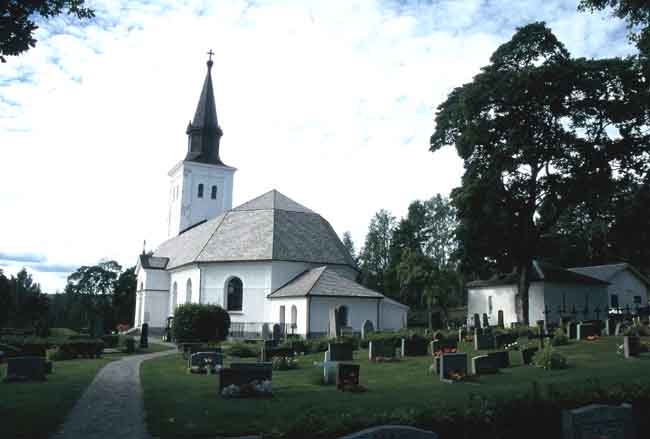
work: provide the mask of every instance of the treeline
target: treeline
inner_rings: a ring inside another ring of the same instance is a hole
[[[25,269],[7,278],[0,269],[0,328],[5,327],[35,330],[38,334],[47,335],[47,329],[54,327],[68,328],[96,335],[107,333],[115,330],[118,324],[132,325],[135,306],[136,279],[135,266],[124,270],[116,261],[105,261],[93,266],[83,266],[69,276],[64,291],[56,294],[44,294],[40,286]]]
[[[464,304],[463,283],[462,276],[458,269],[457,244],[455,232],[458,225],[455,209],[448,198],[437,195],[426,201],[416,200],[410,204],[407,215],[399,220],[386,210],[379,210],[372,219],[362,248],[357,253],[350,235],[347,231],[343,236],[343,242],[355,259],[361,271],[360,280],[362,284],[408,305],[413,309],[429,309],[438,308],[446,314],[449,308]]]

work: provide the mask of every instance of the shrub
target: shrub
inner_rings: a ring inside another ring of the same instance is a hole
[[[648,326],[635,324],[625,329],[624,334],[624,335],[629,336],[650,336],[650,329]]]
[[[298,368],[298,363],[293,358],[289,357],[277,357],[272,360],[272,366],[273,370],[283,371],[286,370],[290,370]]]
[[[120,339],[119,335],[115,334],[116,335],[108,334],[110,335],[105,335],[101,337],[103,342],[107,348],[115,348],[118,346]]]
[[[567,345],[569,344],[569,340],[567,336],[562,328],[557,328],[555,331],[551,341],[552,346],[562,346]]]
[[[551,345],[548,345],[545,349],[537,352],[534,357],[534,364],[538,367],[540,367],[546,370],[552,370],[563,369],[567,367],[567,360],[565,356],[555,351]]]
[[[135,339],[131,336],[129,336],[125,338],[125,349],[126,353],[130,354],[135,353],[136,348],[136,344]]]
[[[67,337],[77,335],[79,334],[75,331],[71,329],[67,328],[50,328],[49,331],[49,336],[52,337]]]
[[[216,305],[196,304],[185,304],[176,308],[174,315],[173,334],[176,341],[182,341],[218,342],[226,339],[230,326],[230,316],[224,309]]]
[[[226,347],[226,351],[227,355],[235,357],[246,358],[253,358],[258,356],[260,349],[257,344],[239,342],[235,342]]]
[[[305,353],[311,354],[312,353],[316,353],[323,352],[327,351],[328,347],[329,340],[325,339],[311,339],[304,342],[305,346]]]

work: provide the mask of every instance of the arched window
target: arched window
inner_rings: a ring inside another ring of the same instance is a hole
[[[279,316],[279,322],[280,324],[284,324],[285,322],[285,307],[283,304],[281,307],[280,305]]]
[[[291,320],[292,328],[296,328],[297,326],[297,307],[294,305],[292,305],[291,310]]]
[[[198,198],[203,198],[204,186],[203,184],[199,184],[198,187]]]
[[[226,288],[226,295],[227,293],[226,301],[227,311],[241,311],[243,302],[243,285],[242,280],[236,277],[232,277],[227,283]]]
[[[191,279],[188,279],[186,285],[186,298],[185,303],[191,303],[192,297],[192,286]]]
[[[217,197],[217,186],[215,185],[213,185],[211,189],[211,199],[216,199]]]
[[[348,308],[345,306],[341,306],[339,309],[339,318],[340,326],[348,326]]]
[[[173,314],[175,309],[177,305],[177,292],[178,288],[177,285],[177,281],[173,283],[170,305],[170,314]]]

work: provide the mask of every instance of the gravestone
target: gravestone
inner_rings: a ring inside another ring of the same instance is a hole
[[[282,329],[281,325],[276,323],[276,324],[273,325],[272,332],[272,336],[274,340],[278,340],[282,338]]]
[[[374,327],[372,321],[368,320],[366,320],[363,324],[361,330],[361,335],[362,339],[366,339],[368,335],[374,332]]]
[[[483,315],[483,328],[489,328],[489,321],[488,316],[485,312]]]
[[[493,335],[488,333],[484,333],[482,334],[475,330],[474,337],[474,350],[478,351],[481,350],[489,350],[495,348],[495,339]]]
[[[339,438],[340,439],[422,439],[439,439],[438,435],[432,432],[415,428],[414,427],[395,425],[386,425],[369,428],[356,433]]]
[[[498,313],[498,321],[497,326],[502,329],[505,327],[504,324],[504,315],[503,310],[499,310]]]
[[[272,332],[269,324],[267,323],[263,323],[262,328],[262,337],[264,340],[268,340],[272,338]]]
[[[230,368],[221,368],[219,371],[219,393],[222,394],[222,390],[229,385],[241,386],[256,381],[272,381],[272,363],[266,362],[268,363],[232,363]]]
[[[223,365],[223,357],[221,353],[211,352],[198,352],[191,355],[188,366],[191,373],[201,373],[204,371],[212,373],[216,373]]]
[[[329,357],[329,361],[353,361],[353,346],[349,343],[329,343],[328,346]]]
[[[481,326],[480,317],[478,313],[475,313],[473,317],[474,324],[474,328],[481,328]]]
[[[401,357],[412,356],[426,356],[428,353],[428,345],[427,340],[423,338],[418,338],[406,339],[402,338],[401,341]]]
[[[523,365],[528,365],[532,364],[534,356],[539,350],[539,348],[535,347],[528,347],[530,348],[526,348],[519,351],[521,356],[521,360]]]
[[[394,345],[392,341],[388,340],[377,340],[369,342],[369,360],[372,361],[378,358],[392,358],[396,356],[396,350]]]
[[[594,404],[573,410],[564,410],[562,413],[562,421],[563,439],[637,439],[636,434],[632,406],[625,404],[618,406],[613,406]]]
[[[30,381],[44,381],[46,372],[46,362],[44,357],[15,357],[13,358],[8,358],[7,363],[6,375],[4,381],[7,382]]]
[[[577,333],[577,324],[574,322],[570,322],[566,325],[568,326],[568,331],[566,332],[570,340],[571,339],[576,339]]]
[[[355,388],[359,386],[359,378],[360,366],[356,364],[339,363],[337,368],[336,385],[338,390],[345,391],[346,387]]]
[[[615,319],[607,318],[605,321],[605,333],[603,333],[607,336],[613,336],[615,333],[616,324],[616,320]]]
[[[507,345],[511,344],[517,341],[517,335],[509,333],[497,333],[494,337],[494,343],[496,349],[500,349]]]
[[[624,357],[627,359],[631,358],[635,358],[639,356],[641,350],[640,337],[636,336],[624,336],[623,339],[624,353]]]
[[[328,336],[331,338],[335,338],[339,336],[340,327],[339,326],[339,320],[337,317],[337,308],[330,308],[329,313],[329,319]]]
[[[453,382],[452,375],[459,375],[463,377],[467,376],[467,354],[463,353],[451,353],[447,354],[441,354],[440,359],[439,376],[442,381],[449,382]]]
[[[459,328],[458,331],[458,343],[463,342],[467,333],[465,329],[463,328]]]
[[[577,340],[583,340],[589,337],[596,336],[598,332],[595,324],[591,323],[583,323],[585,322],[577,324],[576,337]]]
[[[494,358],[487,355],[480,355],[472,358],[471,362],[472,366],[472,372],[474,375],[493,374],[498,372],[498,368],[496,362]]]
[[[454,353],[457,349],[458,344],[456,340],[444,338],[430,342],[430,348],[432,355],[439,353]]]
[[[509,355],[508,351],[497,351],[495,352],[491,352],[487,354],[489,357],[493,358],[496,363],[496,366],[500,369],[504,368],[508,368],[510,365]]]
[[[141,327],[140,344],[140,349],[144,349],[148,348],[148,327],[149,329],[148,323],[143,323]]]

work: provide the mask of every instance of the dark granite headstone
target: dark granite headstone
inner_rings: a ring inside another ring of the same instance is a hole
[[[27,381],[44,381],[46,372],[46,362],[45,357],[19,357],[9,358],[7,361],[7,367],[5,380],[6,382]]]
[[[329,359],[331,361],[353,361],[353,348],[352,344],[348,343],[328,343]]]
[[[625,404],[618,406],[611,406],[595,404],[572,410],[566,410],[562,412],[563,439],[637,439],[635,427],[632,406]]]
[[[435,340],[430,343],[431,351],[432,354],[441,353],[452,353],[456,351],[458,346],[458,342],[456,340],[448,338],[440,338],[442,339]]]
[[[355,364],[339,363],[337,367],[337,374],[336,383],[337,389],[344,391],[346,387],[355,388],[359,386],[359,378],[360,366]]]
[[[570,340],[571,339],[576,339],[577,335],[577,323],[573,322],[569,322],[567,325],[568,329],[568,331],[566,332]]]
[[[232,384],[240,386],[256,381],[268,381],[272,380],[272,363],[232,363],[230,368],[223,368],[219,370],[219,393],[222,394],[222,389]]]
[[[474,350],[478,351],[481,350],[489,350],[495,348],[495,339],[493,335],[488,333],[484,333],[482,334],[475,330],[474,339]]]
[[[499,310],[498,313],[498,321],[497,326],[502,329],[505,327],[504,322],[504,315],[503,310]]]
[[[483,315],[483,328],[488,328],[490,326],[489,323],[488,315],[485,312]]]
[[[440,357],[440,362],[439,375],[441,380],[446,381],[452,380],[452,375],[457,374],[463,377],[467,375],[467,354],[463,353],[452,353],[448,354],[442,354]]]
[[[208,371],[215,373],[223,364],[223,356],[221,353],[211,352],[198,352],[191,355],[188,366],[192,373],[196,373],[203,370]]]
[[[500,369],[504,368],[508,368],[510,366],[510,362],[509,355],[508,351],[495,351],[497,352],[492,352],[488,353],[488,356],[494,359],[498,368]]]
[[[623,336],[624,356],[626,358],[634,358],[639,356],[641,350],[640,337],[636,336]]]
[[[494,335],[494,343],[496,349],[500,349],[504,347],[517,341],[517,335],[509,333],[498,333]]]
[[[478,313],[475,313],[473,317],[474,328],[481,328],[481,326],[480,317]]]
[[[523,365],[528,365],[532,363],[533,361],[534,356],[539,350],[539,348],[535,347],[528,347],[530,348],[525,348],[520,350],[521,360]]]
[[[388,340],[375,340],[369,342],[369,360],[374,360],[377,358],[392,358],[396,356],[396,349],[392,341]]]
[[[474,375],[493,374],[498,372],[498,368],[496,362],[494,358],[487,355],[483,355],[479,356],[473,357],[471,361],[472,365],[472,372]]]
[[[424,356],[428,355],[428,341],[423,338],[416,338],[410,339],[402,339],[402,357],[411,356]]]
[[[148,323],[143,323],[141,327],[140,344],[140,349],[144,349],[148,348],[148,330],[149,326]]]
[[[578,324],[576,330],[576,340],[583,340],[589,337],[596,336],[598,333],[598,329],[595,324],[591,323],[587,323],[583,322]]]
[[[282,338],[283,333],[281,325],[276,323],[276,324],[273,325],[272,331],[272,335],[273,339],[278,340]]]

